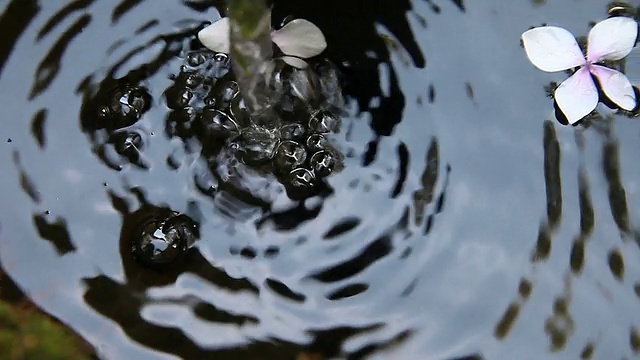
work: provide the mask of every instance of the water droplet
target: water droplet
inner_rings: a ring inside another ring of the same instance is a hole
[[[109,106],[104,105],[100,107],[98,111],[98,117],[102,119],[106,118],[110,115],[110,111],[108,107]]]
[[[299,165],[303,164],[306,159],[307,154],[305,148],[300,144],[296,142],[288,140],[285,140],[280,143],[276,152],[275,161],[276,166],[283,172],[289,172]]]
[[[325,177],[331,174],[335,166],[335,160],[332,154],[327,151],[320,151],[312,155],[310,161],[310,165],[313,170],[317,176],[321,177]]]
[[[280,27],[284,27],[286,24],[295,19],[296,18],[292,15],[289,15],[285,17],[280,24]]]

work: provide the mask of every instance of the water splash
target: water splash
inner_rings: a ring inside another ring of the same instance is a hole
[[[252,116],[262,116],[269,109],[270,99],[267,83],[269,64],[273,54],[270,34],[271,26],[271,20],[270,11],[264,0],[237,0],[228,2],[230,25],[231,57],[232,68],[236,76],[244,100]]]

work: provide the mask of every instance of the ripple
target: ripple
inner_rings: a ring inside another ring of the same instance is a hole
[[[630,120],[617,131],[606,117],[582,130],[559,127],[539,114],[543,88],[508,86],[532,78],[512,60],[520,49],[501,35],[520,31],[522,14],[505,17],[479,5],[457,1],[327,1],[274,2],[274,25],[291,16],[307,18],[322,28],[330,45],[324,57],[310,60],[310,68],[299,72],[275,60],[273,70],[284,81],[273,88],[282,95],[274,106],[280,116],[274,124],[260,123],[249,117],[225,55],[209,52],[197,41],[196,32],[224,12],[221,2],[191,0],[160,4],[139,0],[104,2],[81,0],[55,5],[9,2],[0,19],[0,28],[11,28],[0,51],[0,67],[7,120],[6,175],[0,195],[10,211],[2,212],[3,264],[41,306],[105,349],[105,357],[177,356],[184,358],[305,358],[426,357],[440,359],[483,359],[482,355],[459,355],[509,349],[515,353],[598,354],[612,349],[610,336],[627,339],[618,354],[637,353],[637,320],[608,328],[602,339],[582,324],[610,325],[617,314],[606,301],[625,311],[638,303],[638,268],[633,261],[638,232],[633,210],[637,197],[632,150],[637,129]],[[476,14],[493,20],[467,26]],[[496,105],[495,98],[511,99]]]

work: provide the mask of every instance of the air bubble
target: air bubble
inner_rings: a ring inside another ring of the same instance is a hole
[[[116,151],[119,154],[126,157],[137,156],[141,150],[143,146],[143,141],[141,136],[139,133],[131,131],[123,131],[112,134],[112,142]]]
[[[127,95],[127,101],[130,106],[134,108],[137,113],[141,113],[149,109],[150,105],[150,96],[144,91],[140,89],[132,89]]]
[[[186,86],[193,89],[200,85],[203,81],[203,77],[199,74],[195,73],[186,73],[185,76],[184,80],[185,86]]]
[[[345,102],[342,93],[338,74],[338,70],[335,65],[328,60],[325,59],[315,64],[315,69],[320,81],[320,86],[324,102],[323,107],[338,111],[344,110]]]
[[[319,105],[318,101],[321,95],[319,79],[315,73],[309,69],[295,69],[288,78],[288,83],[291,94],[304,102],[308,106],[314,107]]]
[[[203,111],[200,117],[200,122],[206,135],[215,138],[226,138],[235,135],[239,132],[238,125],[226,114],[216,109],[207,106]]]
[[[304,163],[306,159],[307,154],[305,148],[300,144],[293,141],[287,140],[281,142],[276,152],[275,161],[276,166],[282,171],[287,172]]]
[[[165,95],[168,107],[175,110],[187,108],[193,97],[193,94],[191,90],[182,85],[183,81],[177,82],[171,87],[166,90]]]
[[[248,164],[259,164],[271,160],[274,156],[278,142],[278,138],[275,132],[265,128],[256,126],[251,126],[243,130],[242,135],[239,139],[238,143],[241,156],[243,161]]]
[[[314,154],[313,154],[310,160],[310,165],[313,170],[317,176],[322,177],[329,176],[332,172],[335,166],[335,160],[332,154],[327,151],[320,151]]]
[[[294,190],[308,190],[312,189],[315,185],[316,178],[312,172],[307,169],[303,168],[296,168],[290,172],[287,181],[289,186]]]
[[[327,145],[327,141],[325,137],[323,135],[319,134],[311,134],[307,139],[306,144],[308,148],[311,152],[314,152],[319,151],[325,149]]]
[[[172,212],[166,217],[150,217],[143,220],[136,230],[132,247],[132,252],[139,261],[148,265],[164,265],[173,262],[189,248],[194,244],[198,236],[197,224],[191,218],[176,212]]]
[[[194,52],[187,55],[187,62],[189,66],[193,67],[197,67],[205,63],[208,59],[208,57],[204,54],[206,53],[198,52]]]
[[[97,125],[97,128],[118,129],[132,125],[139,120],[142,114],[149,109],[151,101],[151,97],[143,88],[129,87],[115,88],[109,96],[105,104],[99,107],[97,115],[100,121]]]
[[[176,102],[180,108],[184,108],[188,105],[191,100],[193,96],[193,93],[188,89],[182,89],[182,91],[180,91]]]
[[[217,109],[221,110],[225,110],[229,108],[232,99],[236,96],[239,91],[238,84],[234,81],[226,81],[224,82],[220,82],[215,85],[211,91],[208,97],[209,98],[214,100],[214,103]]]
[[[240,127],[245,127],[249,126],[251,119],[250,114],[242,97],[238,91],[231,101],[230,108],[230,112],[232,117]]]
[[[214,55],[214,61],[221,63],[227,64],[229,62],[229,58],[227,54],[221,53],[216,53],[218,54]]]
[[[313,113],[309,121],[308,126],[313,131],[321,133],[338,132],[340,127],[340,119],[331,113],[323,110],[320,110]]]
[[[305,134],[305,129],[303,125],[296,123],[288,124],[283,126],[279,128],[280,137],[285,140],[298,140],[302,138]]]
[[[216,79],[220,79],[228,74],[230,70],[230,66],[229,59],[228,55],[221,53],[217,53],[214,57],[214,67],[212,71],[211,76],[215,77]]]

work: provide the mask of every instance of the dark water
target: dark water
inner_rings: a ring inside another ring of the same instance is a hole
[[[554,121],[552,104],[543,87],[565,75],[541,73],[527,61],[518,39],[525,29],[545,23],[560,25],[579,35],[587,35],[589,23],[606,17],[607,1],[408,1],[274,1],[274,24],[291,14],[310,19],[325,32],[329,45],[327,55],[342,71],[348,114],[331,142],[344,157],[344,168],[328,177],[326,191],[303,202],[291,200],[272,175],[245,169],[234,177],[219,175],[235,167],[233,161],[218,160],[213,169],[199,140],[180,134],[163,95],[179,71],[197,28],[219,17],[213,3],[204,1],[82,0],[70,1],[2,0],[0,54],[1,164],[0,260],[3,268],[36,303],[88,339],[104,359],[216,358],[294,358],[302,351],[330,357],[417,359],[628,359],[640,356],[640,266],[638,206],[640,202],[640,121],[602,111],[603,119],[589,127],[565,127]],[[158,272],[134,261],[127,240],[148,214],[182,214],[197,223],[199,238],[183,259]],[[101,94],[113,87],[129,98],[130,141],[121,141],[123,157],[111,151],[95,106]],[[640,80],[640,57],[635,49],[628,59],[627,70],[631,80]]]

